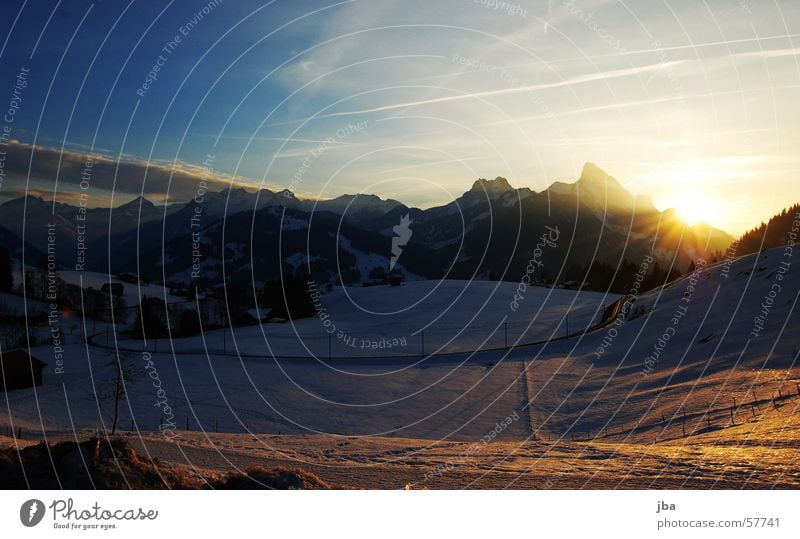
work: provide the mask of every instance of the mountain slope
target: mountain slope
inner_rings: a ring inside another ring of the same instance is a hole
[[[780,246],[787,245],[789,241],[796,242],[798,238],[798,229],[800,229],[800,204],[795,204],[771,218],[766,223],[762,222],[761,225],[745,233],[739,240],[735,250],[738,255],[744,255]]]

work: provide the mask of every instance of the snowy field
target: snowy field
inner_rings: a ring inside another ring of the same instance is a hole
[[[781,271],[782,249],[736,259],[727,271],[721,263],[638,298],[632,320],[548,344],[491,351],[376,361],[252,358],[199,353],[187,355],[128,353],[122,354],[140,368],[128,398],[121,402],[119,427],[125,436],[142,438],[165,458],[181,459],[185,452],[224,468],[224,462],[289,452],[325,467],[329,459],[362,459],[368,465],[402,456],[408,461],[422,462],[421,449],[430,448],[439,459],[458,458],[451,451],[470,451],[484,439],[511,444],[537,440],[537,447],[519,445],[520,456],[504,459],[498,446],[485,452],[500,463],[471,459],[469,477],[503,471],[522,474],[550,444],[578,444],[561,448],[584,474],[604,467],[606,481],[614,481],[622,469],[610,460],[624,453],[623,462],[649,459],[636,473],[642,486],[663,468],[665,484],[739,484],[755,473],[774,484],[798,484],[800,449],[798,418],[800,371],[796,365],[800,319],[796,306],[800,284],[800,271]],[[94,400],[94,390],[113,376],[110,350],[85,345],[78,336],[67,336],[63,375],[54,372],[51,346],[34,347],[33,353],[47,363],[42,387],[9,392],[0,399],[0,434],[22,426],[24,439],[61,438],[110,426],[112,405]],[[561,299],[542,318],[556,322],[572,300]],[[332,313],[337,313],[347,298],[333,292],[325,299]],[[171,420],[170,432],[181,436],[176,446],[159,434],[159,425]],[[434,483],[455,486],[470,480],[450,475]],[[476,311],[461,307],[453,313],[462,324]],[[723,449],[749,460],[721,467],[714,462],[735,462]],[[412,303],[411,286],[396,289]],[[406,467],[385,474],[414,474]],[[417,323],[427,319],[410,307]],[[592,295],[571,293],[577,302]],[[448,442],[466,443],[455,450]],[[567,291],[552,291],[566,299]]]
[[[388,286],[335,288],[320,297],[317,316],[292,322],[275,323],[207,332],[201,336],[148,343],[148,350],[168,350],[173,346],[176,353],[206,353],[269,357],[351,358],[416,356],[498,349],[548,340],[585,329],[600,321],[605,306],[615,301],[618,295],[528,286],[512,308],[518,283],[482,281],[414,281],[395,287]],[[140,341],[120,341],[118,346],[141,350]]]
[[[155,297],[163,300],[169,303],[186,302],[185,298],[168,295],[168,290],[164,286],[156,284],[142,284],[123,282],[115,277],[103,273],[60,270],[57,274],[59,278],[63,279],[67,283],[87,288],[91,287],[99,291],[106,283],[121,284],[124,286],[123,296],[127,306],[138,305],[142,296]]]

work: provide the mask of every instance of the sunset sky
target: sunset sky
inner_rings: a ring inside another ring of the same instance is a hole
[[[505,176],[512,185],[540,191],[556,180],[575,180],[586,160],[598,164],[636,194],[649,194],[659,209],[678,206],[693,220],[705,220],[736,235],[800,199],[797,171],[800,159],[800,2],[777,0],[765,7],[753,0],[623,2],[619,0],[509,1],[502,5],[490,0],[392,1],[275,1],[85,2],[16,2],[5,10],[17,17],[2,20],[0,105],[5,112],[22,68],[29,71],[11,127],[0,202],[25,192],[51,193],[58,174],[58,192],[64,201],[79,190],[77,165],[58,172],[60,163],[79,163],[86,152],[125,162],[125,174],[92,180],[95,199],[106,203],[113,188],[115,205],[143,193],[155,201],[188,199],[209,155],[219,182],[291,190],[304,197],[330,197],[345,193],[370,192],[422,207],[447,203],[467,189],[477,177]],[[26,179],[32,145],[44,147],[32,154],[43,157]],[[141,172],[148,161],[156,166],[143,189]],[[164,170],[174,164],[181,172],[169,185]],[[158,65],[157,78],[146,87],[148,72]]]

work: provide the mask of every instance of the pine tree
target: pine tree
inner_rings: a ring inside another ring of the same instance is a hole
[[[11,290],[13,286],[13,276],[11,259],[8,252],[5,248],[0,247],[0,292],[7,292]]]

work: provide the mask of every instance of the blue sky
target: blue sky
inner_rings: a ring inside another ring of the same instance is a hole
[[[211,154],[216,182],[291,189],[306,197],[330,197],[345,193],[371,192],[423,207],[450,202],[480,177],[506,176],[513,185],[542,191],[553,181],[577,179],[584,161],[596,162],[635,193],[651,195],[658,207],[679,206],[689,218],[703,220],[738,233],[800,198],[796,173],[800,150],[800,58],[800,4],[790,1],[670,1],[568,0],[496,2],[492,0],[390,1],[247,1],[78,2],[5,1],[3,7],[0,104],[5,111],[21,67],[30,71],[12,127],[13,151],[48,162],[78,161],[85,152],[128,163],[128,176],[96,179],[96,203],[105,203],[113,185],[115,204],[143,193],[156,200],[184,200],[193,190],[203,162]],[[74,168],[62,173],[40,166],[30,179],[9,165],[0,200],[26,189],[46,193],[59,175],[58,198],[66,200],[77,190]],[[137,94],[155,64],[161,63],[157,78],[143,94]],[[152,165],[145,188],[133,164]],[[167,54],[163,49],[178,34],[182,40]],[[161,173],[179,170],[169,187]]]

